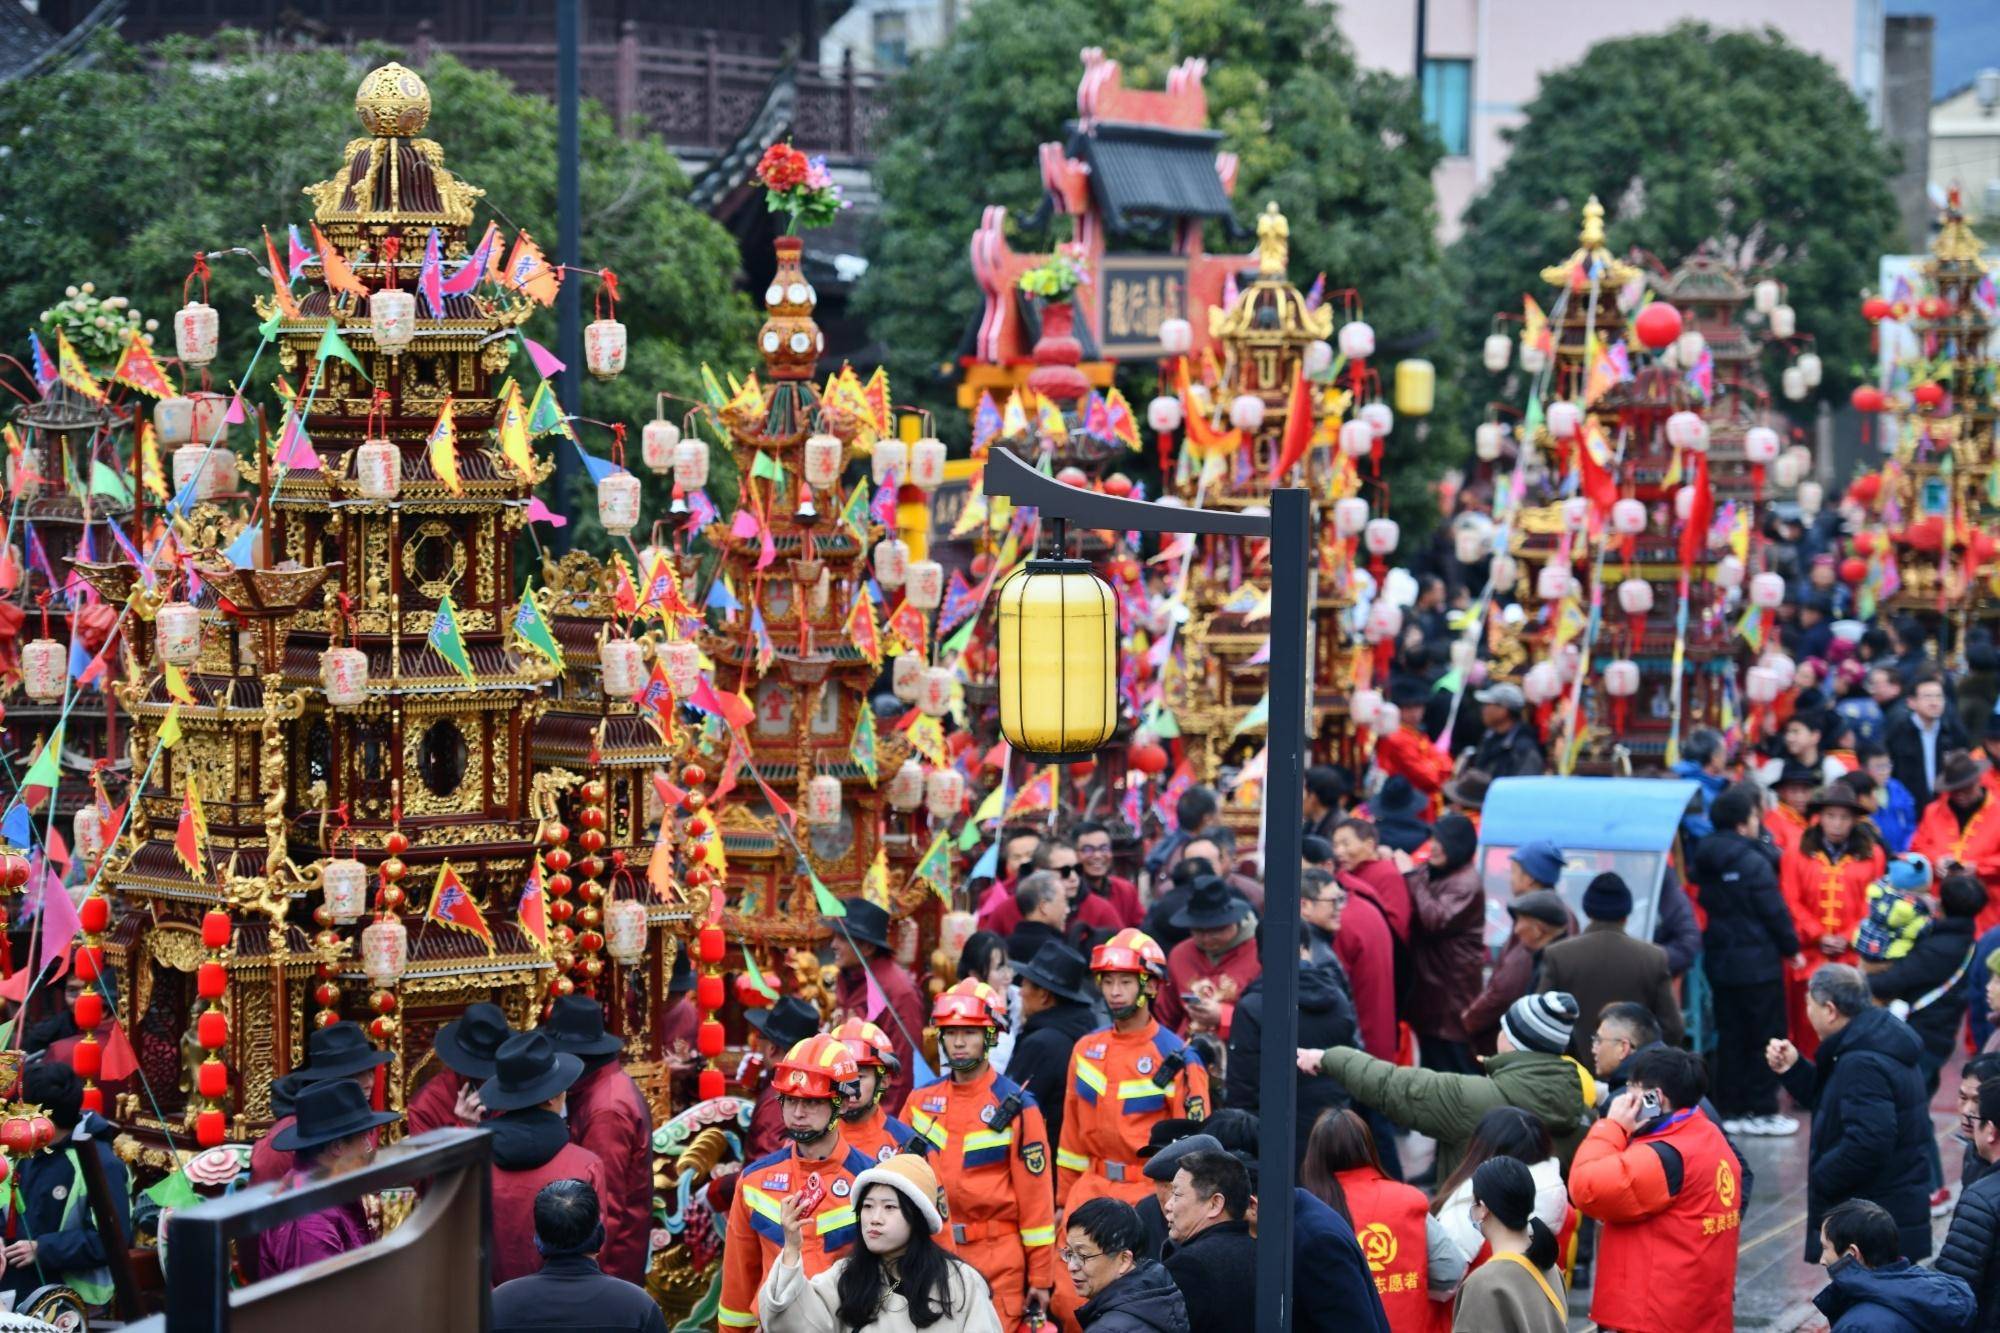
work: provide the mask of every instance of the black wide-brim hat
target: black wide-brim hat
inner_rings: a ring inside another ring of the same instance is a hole
[[[1427,802],[1406,778],[1399,774],[1389,776],[1378,792],[1367,804],[1370,811],[1380,817],[1414,817],[1424,810]]]
[[[1170,923],[1177,928],[1191,930],[1221,928],[1239,923],[1251,910],[1247,901],[1233,894],[1223,879],[1211,876],[1197,881],[1192,887],[1185,906],[1171,917]]]
[[[494,1077],[497,1049],[513,1034],[504,1012],[495,1004],[480,1002],[468,1006],[460,1018],[441,1026],[434,1039],[434,1047],[445,1066],[465,1078],[481,1081]]]
[[[1935,787],[1938,792],[1951,792],[1971,787],[1979,783],[1991,765],[1964,752],[1956,752],[1946,756],[1940,767]]]
[[[308,1038],[306,1064],[294,1072],[294,1083],[303,1086],[334,1079],[350,1078],[387,1064],[394,1058],[391,1052],[373,1047],[358,1022],[342,1021],[313,1031]]]
[[[1088,964],[1085,956],[1063,943],[1051,940],[1043,943],[1031,959],[1015,966],[1016,979],[1028,981],[1059,998],[1090,1005],[1092,997],[1085,987]]]
[[[1808,813],[1814,813],[1827,808],[1841,808],[1857,813],[1867,813],[1867,808],[1853,789],[1842,782],[1835,781],[1819,789],[1808,801]]]
[[[549,1019],[540,1026],[558,1050],[584,1057],[594,1057],[616,1053],[623,1048],[623,1039],[605,1030],[602,1007],[593,997],[571,993],[555,999]]]
[[[782,997],[767,1009],[750,1009],[745,1012],[746,1021],[782,1054],[789,1051],[794,1045],[817,1034],[821,1027],[821,1015],[814,1005],[795,996]]]
[[[834,929],[837,936],[843,931],[856,942],[867,942],[885,950],[892,947],[889,938],[890,917],[886,910],[865,898],[844,899],[845,919],[835,924]]]
[[[401,1120],[399,1112],[373,1110],[365,1093],[354,1081],[337,1079],[310,1085],[299,1092],[293,1108],[294,1122],[271,1137],[271,1147],[284,1152],[295,1152],[344,1139]]]
[[[497,1051],[495,1076],[480,1085],[479,1099],[487,1110],[498,1113],[542,1105],[573,1085],[584,1069],[580,1057],[556,1049],[547,1034],[538,1029],[512,1036]]]
[[[1442,795],[1447,803],[1477,810],[1481,809],[1490,789],[1491,776],[1481,770],[1469,769],[1460,775],[1442,784]]]

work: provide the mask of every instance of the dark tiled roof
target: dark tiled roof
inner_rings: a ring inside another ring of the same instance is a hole
[[[1223,138],[1219,131],[1178,130],[1116,122],[1098,124],[1073,134],[1068,153],[1090,165],[1090,187],[1108,226],[1117,232],[1129,229],[1138,215],[1156,218],[1208,217],[1233,218],[1231,203],[1215,170],[1215,155]]]

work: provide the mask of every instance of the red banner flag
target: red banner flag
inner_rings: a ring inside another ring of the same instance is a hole
[[[440,868],[427,916],[429,920],[479,936],[491,950],[494,946],[493,938],[485,918],[456,873],[447,861]]]

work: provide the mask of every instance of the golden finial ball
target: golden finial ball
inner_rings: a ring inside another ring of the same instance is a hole
[[[379,136],[410,136],[422,131],[428,122],[431,109],[430,95],[424,80],[416,73],[398,63],[392,62],[367,73],[358,89],[355,101],[356,109],[364,128],[371,134]]]

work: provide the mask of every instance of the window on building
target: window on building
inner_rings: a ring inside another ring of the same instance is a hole
[[[1421,92],[1425,120],[1438,131],[1447,156],[1467,156],[1469,152],[1471,85],[1471,61],[1452,59],[1425,59],[1421,72]]]
[[[872,17],[874,58],[875,67],[879,70],[893,70],[907,67],[909,60],[907,15],[900,11],[889,10],[876,13]]]

